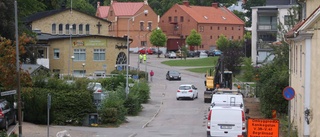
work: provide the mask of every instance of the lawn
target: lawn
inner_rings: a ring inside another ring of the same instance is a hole
[[[186,60],[182,59],[181,61],[181,59],[177,59],[160,62],[163,64],[170,66],[179,66],[194,67],[198,67],[196,66],[203,67],[211,67],[215,66],[217,61],[218,57],[209,57],[207,58],[190,59],[188,57]]]

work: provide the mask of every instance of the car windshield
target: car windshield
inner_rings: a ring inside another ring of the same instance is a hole
[[[175,71],[169,71],[169,74],[178,75],[179,75],[179,72]]]
[[[181,86],[180,85],[179,90],[188,90],[192,88],[189,86]]]

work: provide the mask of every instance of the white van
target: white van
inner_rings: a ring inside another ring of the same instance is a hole
[[[246,136],[246,132],[242,132],[246,130],[246,121],[244,112],[242,108],[242,104],[234,106],[231,106],[227,104],[222,104],[216,105],[214,104],[212,108],[210,110],[208,115],[207,130],[207,137],[227,137],[225,136],[232,137],[242,137]]]
[[[214,94],[212,95],[211,104],[213,104],[214,103],[218,104],[216,103],[223,104],[241,104],[245,105],[244,104],[243,96],[240,94],[233,94],[225,93],[223,94]],[[245,107],[243,107],[243,110],[245,110]],[[210,107],[211,109],[212,105]]]

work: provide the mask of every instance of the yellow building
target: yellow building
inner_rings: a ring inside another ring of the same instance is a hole
[[[320,110],[317,108],[320,103],[320,93],[319,91],[320,87],[319,83],[320,79],[320,70],[319,72],[320,64],[319,58],[320,56],[320,49],[319,45],[320,41],[320,22],[319,24],[320,16],[320,1],[316,0],[299,0],[304,3],[302,5],[303,9],[302,13],[306,13],[305,14],[304,20],[295,26],[287,35],[287,37],[290,43],[290,85],[295,91],[295,96],[290,102],[290,114],[291,122],[293,122],[293,127],[297,129],[299,137],[316,137],[320,135]]]
[[[108,28],[111,24],[110,21],[93,16],[87,14],[73,9],[61,9],[57,10],[49,11],[34,14],[34,15],[28,17],[25,21],[28,27],[37,33],[37,44],[35,45],[39,56],[37,63],[48,67],[51,71],[66,75],[73,75],[77,77],[88,76],[94,76],[99,77],[109,73],[116,68],[114,66],[125,66],[127,59],[126,54],[127,56],[126,37],[113,37],[108,34]]]

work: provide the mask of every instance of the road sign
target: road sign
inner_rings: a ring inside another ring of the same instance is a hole
[[[117,70],[122,71],[122,66],[119,66],[118,65]]]
[[[16,90],[11,90],[9,91],[1,92],[1,96],[5,96],[9,95],[16,94]]]
[[[287,86],[283,91],[283,97],[287,100],[289,101],[290,100],[294,98],[295,94],[295,92],[293,88],[289,86]]]
[[[248,119],[248,127],[247,136],[250,137],[261,137],[259,136],[268,137],[278,137],[279,135],[279,120],[277,119],[250,119],[252,118]]]

